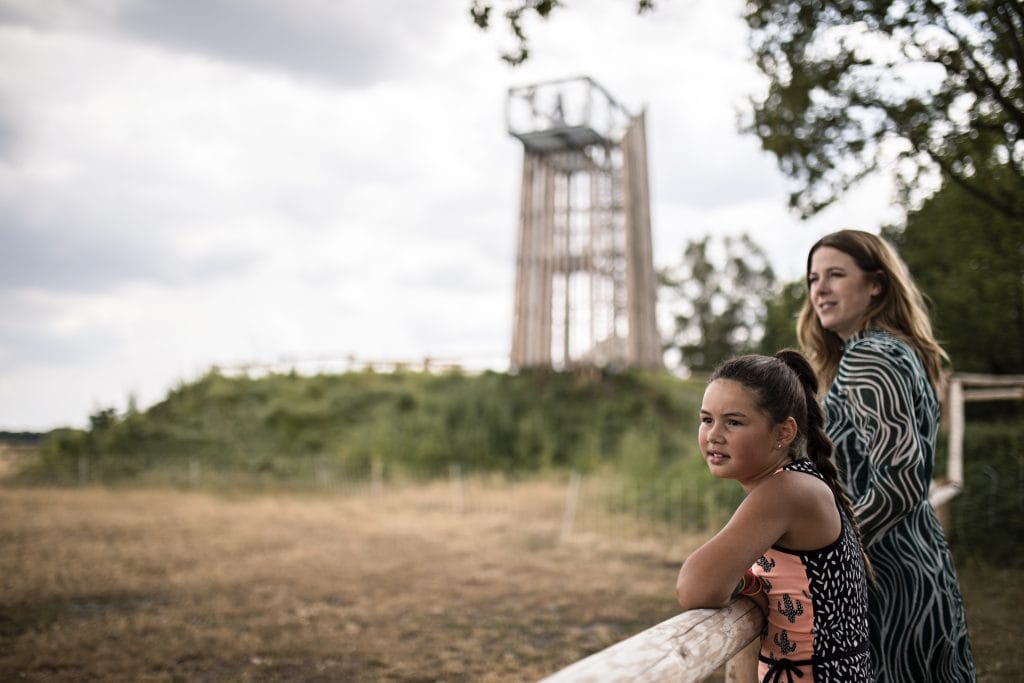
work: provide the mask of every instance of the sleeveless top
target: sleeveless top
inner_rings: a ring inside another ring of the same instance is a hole
[[[764,683],[773,683],[781,681],[858,683],[873,681],[868,642],[868,583],[860,545],[842,507],[837,499],[836,505],[842,523],[838,538],[827,546],[812,550],[793,550],[774,544],[751,568],[761,580],[768,599],[769,609],[761,643],[759,676]],[[783,467],[780,471],[799,472],[825,480],[810,460],[804,458]]]

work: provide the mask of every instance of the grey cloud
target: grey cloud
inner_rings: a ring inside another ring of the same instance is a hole
[[[0,95],[0,159],[9,159],[14,153],[15,148],[19,138],[19,132],[15,124],[12,119],[10,105],[5,96]]]
[[[45,26],[69,26],[80,25],[91,20],[100,19],[102,14],[101,8],[97,3],[86,0],[52,0],[48,2],[24,2],[24,0],[0,0],[0,24],[29,25],[39,28]]]
[[[186,50],[220,59],[321,78],[346,87],[361,87],[391,76],[420,59],[430,37],[440,31],[438,23],[447,20],[447,12],[429,3],[369,3],[364,0],[207,0],[121,0],[112,3],[93,0],[53,0],[31,4],[16,0],[0,0],[0,24],[28,25],[41,30],[60,29],[96,33],[125,34],[175,50]]]
[[[11,372],[26,365],[64,365],[101,358],[111,353],[120,346],[120,337],[115,329],[108,327],[100,327],[72,335],[60,335],[48,330],[42,325],[36,324],[31,327],[20,325],[10,312],[5,310],[5,315],[0,328],[0,372]]]
[[[168,239],[140,225],[133,231],[114,235],[84,228],[81,217],[66,216],[64,225],[34,225],[8,209],[0,210],[0,288],[31,287],[52,290],[99,291],[129,282],[145,281],[171,285],[203,282],[243,271],[254,264],[256,257],[240,245],[236,250],[197,257],[183,253]]]
[[[345,2],[279,2],[223,0],[143,0],[126,6],[117,20],[122,30],[173,48],[182,48],[221,58],[311,75],[352,87],[364,86],[394,73],[404,62],[415,58],[418,44],[415,23],[429,20],[438,13],[415,8],[419,3],[403,4],[401,11],[387,12],[387,3]]]

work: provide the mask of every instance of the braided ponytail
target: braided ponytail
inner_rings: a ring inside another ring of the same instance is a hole
[[[799,434],[805,441],[807,455],[830,487],[843,510],[856,535],[861,550],[869,580],[874,581],[874,575],[868,556],[864,550],[861,532],[853,510],[851,502],[838,478],[838,471],[832,458],[834,450],[834,446],[824,429],[824,415],[821,405],[817,402],[818,383],[816,374],[806,358],[800,352],[790,349],[785,349],[776,353],[774,357],[786,364],[796,375],[804,391],[805,417],[803,425],[797,417]]]

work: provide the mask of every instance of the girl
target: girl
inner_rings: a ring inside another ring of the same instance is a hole
[[[787,350],[772,356],[744,356],[727,361],[712,374],[701,405],[699,445],[713,476],[737,480],[748,494],[723,529],[688,558],[680,569],[676,589],[680,605],[685,609],[723,607],[738,594],[750,595],[766,612],[767,624],[761,640],[759,675],[765,683],[795,676],[803,683],[824,682],[862,683],[872,680],[867,637],[867,568],[849,505],[836,480],[836,471],[830,460],[832,445],[823,430],[823,415],[816,400],[817,384],[812,368],[800,353]]]

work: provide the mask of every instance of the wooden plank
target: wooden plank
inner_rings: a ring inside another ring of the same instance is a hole
[[[544,679],[544,683],[614,683],[619,682],[658,683],[671,681],[675,683],[703,681],[754,639],[759,637],[764,624],[764,615],[751,600],[739,598],[720,610],[707,609],[689,610],[575,663]]]
[[[1015,386],[1024,385],[1024,375],[995,375],[971,373],[955,373],[954,378],[960,381],[966,386]]]
[[[998,388],[969,388],[964,390],[964,401],[990,401],[1007,400],[1024,399],[1024,386],[1016,387],[1008,387]]]

